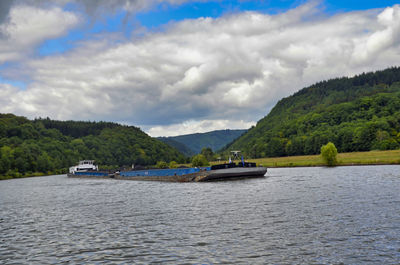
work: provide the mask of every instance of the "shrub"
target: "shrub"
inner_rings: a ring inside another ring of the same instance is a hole
[[[333,143],[331,142],[329,142],[329,143],[321,147],[321,154],[322,158],[328,167],[329,166],[335,166],[337,163],[337,157],[336,159],[337,153],[337,149]]]
[[[156,165],[156,167],[162,169],[166,169],[168,168],[168,164],[164,161],[158,161]]]
[[[177,162],[175,161],[171,161],[169,164],[169,168],[177,168]]]
[[[194,156],[192,160],[192,166],[195,167],[208,166],[209,164],[205,156],[201,154],[197,154],[199,155]]]

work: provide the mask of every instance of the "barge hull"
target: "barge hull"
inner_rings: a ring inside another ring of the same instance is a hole
[[[212,170],[208,172],[203,176],[197,178],[194,180],[198,182],[207,181],[215,181],[233,179],[257,178],[264,177],[267,171],[267,168],[263,167],[256,167],[252,168],[230,168],[226,169]]]

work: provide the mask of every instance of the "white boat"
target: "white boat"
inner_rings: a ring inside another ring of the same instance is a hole
[[[81,160],[83,161],[79,161],[78,165],[70,167],[69,169],[69,173],[72,174],[73,174],[76,172],[96,171],[98,171],[98,166],[94,164],[94,160]]]

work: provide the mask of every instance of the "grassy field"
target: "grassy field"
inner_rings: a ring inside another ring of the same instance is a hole
[[[342,153],[338,154],[337,158],[339,166],[356,165],[367,165],[400,164],[400,150],[390,150],[388,151],[376,151],[362,152]],[[313,166],[323,166],[324,163],[320,155],[309,155],[305,156],[279,157],[273,158],[269,158],[249,159],[245,161],[251,162],[255,162],[259,165],[270,167],[290,167]],[[211,164],[218,164],[216,161]]]

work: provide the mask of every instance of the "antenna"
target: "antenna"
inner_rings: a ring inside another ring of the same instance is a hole
[[[236,151],[232,151],[230,152],[234,155],[233,156],[234,161],[235,159],[239,160],[239,153],[241,153],[241,151],[239,150],[234,150]]]

